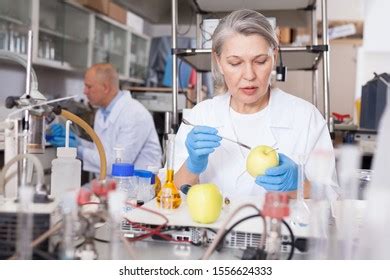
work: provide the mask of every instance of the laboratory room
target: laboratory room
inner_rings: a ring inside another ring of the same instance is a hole
[[[14,263],[6,260],[123,260],[129,261],[150,260],[220,260],[239,266],[247,260],[390,260],[390,187],[388,177],[390,163],[390,107],[387,103],[390,93],[390,40],[385,27],[390,25],[390,0],[275,0],[271,1],[199,0],[0,0],[0,259],[2,263]],[[214,270],[216,276],[233,271]]]

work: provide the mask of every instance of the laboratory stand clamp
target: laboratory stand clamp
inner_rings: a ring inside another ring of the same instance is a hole
[[[6,100],[6,107],[12,110],[5,119],[0,121],[0,130],[4,137],[4,165],[0,173],[0,259],[11,257],[21,259],[42,258],[48,258],[47,249],[51,246],[47,237],[58,231],[62,222],[58,224],[61,216],[59,205],[66,206],[65,197],[54,197],[49,187],[45,185],[44,172],[41,162],[34,154],[45,154],[46,122],[54,119],[56,115],[60,115],[83,128],[97,146],[100,159],[100,179],[106,179],[106,156],[102,143],[91,127],[80,118],[56,105],[57,102],[76,97],[72,96],[48,101],[38,90],[38,82],[37,77],[31,65],[32,55],[32,31],[28,32],[28,44],[27,61],[24,57],[11,52],[0,50],[0,60],[8,60],[20,64],[26,68],[26,90],[21,96],[9,96]],[[84,227],[85,247],[91,248],[88,242],[91,230],[90,225],[94,222],[95,217],[83,216],[81,225],[89,225]],[[75,150],[63,148],[56,153],[64,157],[75,154]],[[68,186],[75,192],[75,186]],[[33,246],[36,250],[32,251]]]
[[[43,206],[32,202],[32,188],[20,188],[20,198],[18,202],[8,201],[0,206],[0,220],[2,224],[2,233],[0,237],[0,259],[77,259],[90,260],[97,259],[99,255],[95,245],[96,242],[111,243],[104,255],[108,255],[112,259],[119,258],[115,256],[121,247],[120,223],[118,219],[126,206],[125,202],[126,198],[122,191],[117,191],[115,181],[100,181],[96,180],[91,182],[91,189],[82,188],[77,191],[72,190],[65,193],[62,198],[61,203],[53,203]],[[96,238],[96,228],[105,224],[111,232],[109,240],[101,240]],[[11,226],[11,221],[15,226]]]

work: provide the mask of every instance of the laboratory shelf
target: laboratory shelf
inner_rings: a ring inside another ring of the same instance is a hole
[[[85,70],[82,68],[77,67],[73,66],[69,63],[68,62],[55,60],[42,58],[38,57],[34,62],[35,65],[40,66],[41,66],[63,70],[75,72],[81,72]]]
[[[180,16],[180,23],[185,24],[193,23],[195,13],[206,15],[211,14],[220,17],[229,12],[245,7],[260,11],[267,16],[274,16],[277,20],[279,26],[306,26],[310,21],[307,11],[313,9],[315,4],[316,0],[248,0],[232,1],[200,0],[179,0],[178,13]],[[143,18],[155,24],[166,24],[171,23],[172,12],[171,11],[171,0],[150,0],[146,1],[134,0],[113,0],[117,3]]]
[[[324,107],[324,116],[330,128],[329,107],[329,46],[327,15],[327,0],[242,0],[238,1],[206,0],[157,0],[143,1],[141,6],[139,0],[113,0],[119,4],[124,6],[136,14],[153,23],[171,23],[172,29],[173,63],[177,62],[176,58],[181,58],[190,64],[199,72],[207,72],[211,70],[211,49],[201,49],[203,38],[202,21],[206,19],[219,19],[232,11],[244,8],[260,11],[265,16],[274,18],[277,26],[302,27],[311,27],[311,45],[299,47],[292,46],[280,47],[284,65],[290,70],[313,71],[312,79],[313,87],[312,98],[313,102],[317,107],[318,84],[318,63],[323,60],[322,64]],[[193,24],[196,19],[196,27],[197,49],[177,49],[177,24]],[[323,32],[322,39],[323,45],[317,45],[317,5],[321,5],[322,28]],[[177,126],[178,117],[176,104],[177,86],[173,88],[173,127]],[[173,67],[172,84],[178,85],[178,78],[177,67]],[[201,86],[197,86],[197,100],[201,100]],[[201,75],[197,75],[197,83],[202,84]]]
[[[95,44],[94,47],[94,51],[100,52],[104,53],[118,56],[122,56],[122,57],[126,54],[123,52],[121,52],[107,48],[101,47]]]
[[[88,43],[88,38],[84,38],[84,39],[73,36],[68,35],[58,31],[43,27],[40,27],[39,30],[40,32],[45,33],[49,35],[63,39],[80,43]]]
[[[30,28],[33,32],[33,44],[32,61],[34,65],[76,72],[83,70],[95,63],[104,62],[112,63],[118,70],[122,80],[140,84],[144,83],[146,76],[146,68],[148,64],[148,58],[150,42],[150,37],[134,32],[130,27],[115,20],[83,6],[75,0],[0,0],[0,49],[25,55],[27,46],[27,32]],[[131,55],[137,59],[130,59]]]
[[[0,20],[6,21],[7,22],[16,24],[20,25],[24,25],[25,23],[22,21],[18,19],[11,17],[3,15],[0,15]]]
[[[296,46],[284,46],[280,48],[281,53],[282,55],[283,63],[289,71],[296,71],[300,70],[309,71],[317,69],[317,67],[322,58],[323,52],[327,50],[327,45],[311,45],[309,46],[304,46],[300,47]],[[211,69],[211,49],[176,49],[176,54],[186,62],[200,72],[209,72]]]

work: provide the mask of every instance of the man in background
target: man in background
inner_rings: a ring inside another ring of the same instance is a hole
[[[110,64],[95,64],[86,71],[84,79],[84,93],[92,106],[98,107],[95,117],[94,129],[101,140],[106,152],[108,168],[110,172],[112,164],[115,160],[114,148],[123,148],[122,156],[123,162],[132,163],[138,169],[146,169],[149,165],[161,167],[161,148],[151,114],[146,109],[143,105],[136,100],[132,98],[129,92],[119,90],[119,81],[118,74],[114,67]],[[99,173],[99,157],[97,149],[93,143],[82,139],[79,139],[73,134],[70,143],[77,147],[78,151],[78,156],[83,162],[83,169],[90,172]],[[64,146],[65,138],[65,132],[63,124],[56,124],[51,127],[51,137],[47,140],[55,146]]]

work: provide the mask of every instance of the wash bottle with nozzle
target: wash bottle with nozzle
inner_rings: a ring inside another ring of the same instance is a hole
[[[72,122],[68,120],[66,124],[65,147],[61,147],[57,148],[57,158],[52,161],[51,185],[50,192],[51,196],[58,200],[62,200],[63,196],[67,191],[74,190],[78,190],[81,185],[81,164],[80,160],[76,158],[77,154],[77,148],[69,147],[69,129]]]

